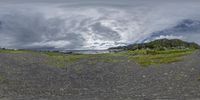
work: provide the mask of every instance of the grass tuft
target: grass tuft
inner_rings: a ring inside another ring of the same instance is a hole
[[[162,51],[150,50],[146,50],[146,53],[137,55],[135,56],[129,56],[129,59],[132,60],[133,60],[146,67],[147,66],[159,64],[164,64],[180,61],[183,59],[183,56],[190,54],[195,51],[193,50],[166,50]],[[136,50],[135,52],[137,52]]]

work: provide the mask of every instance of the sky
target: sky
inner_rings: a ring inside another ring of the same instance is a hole
[[[146,42],[158,39],[167,38],[172,39],[176,38],[191,42],[195,42],[200,44],[200,5],[200,1],[196,0],[148,0],[99,0],[0,0],[0,47],[18,49],[41,49],[64,50],[70,50],[74,49],[78,50],[95,49],[106,49],[110,47],[121,46],[136,43]]]

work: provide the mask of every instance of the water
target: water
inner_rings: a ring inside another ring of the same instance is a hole
[[[109,53],[112,51],[108,50],[64,50],[66,51],[61,51],[68,54],[98,54]]]

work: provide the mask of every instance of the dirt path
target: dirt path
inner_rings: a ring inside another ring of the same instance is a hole
[[[106,63],[98,62],[95,64],[90,64],[87,60],[83,60],[76,63],[64,69],[57,68],[53,66],[46,66],[43,62],[46,58],[40,55],[34,56],[30,54],[0,54],[0,100],[155,100],[153,99],[162,100],[170,100],[168,99],[177,100],[200,100],[200,50],[191,55],[185,57],[184,61],[175,63],[158,66],[151,66],[148,68],[143,68],[136,64],[125,59],[124,62],[120,62]],[[122,59],[120,58],[114,58],[117,59]]]

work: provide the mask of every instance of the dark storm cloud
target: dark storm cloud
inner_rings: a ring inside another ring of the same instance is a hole
[[[98,32],[96,33],[100,35],[102,39],[107,40],[111,40],[109,39],[114,40],[116,41],[120,39],[120,38],[119,34],[115,31],[114,31],[107,27],[101,25],[101,23],[96,23],[92,25],[92,30]]]
[[[69,48],[75,48],[76,46],[80,46],[83,40],[80,36],[74,33],[65,33],[65,35],[59,36],[58,35],[58,34],[62,34],[62,30],[64,26],[64,21],[60,19],[55,18],[49,19],[48,20],[44,18],[44,15],[40,13],[27,13],[23,14],[22,12],[18,11],[14,12],[11,13],[13,14],[8,14],[0,16],[1,21],[0,30],[0,35],[4,35],[0,37],[3,38],[9,37],[10,39],[8,45],[10,47],[18,48],[22,48],[31,47],[31,44],[35,42],[37,43],[40,43],[42,47],[48,46],[46,47],[51,47],[52,44],[53,48],[55,46],[53,43],[55,42],[50,42],[50,44],[48,45],[43,45],[44,41],[48,44],[49,41],[62,41],[66,40],[70,41],[70,44],[67,45],[71,47]],[[40,46],[39,44],[37,45],[34,46]]]
[[[178,37],[184,40],[187,40],[188,41],[200,43],[200,39],[199,41],[200,35],[200,20],[184,19],[186,20],[183,20],[178,23],[177,24],[176,26],[172,27],[171,28],[156,32],[152,33],[152,36],[148,39],[154,39],[162,37],[163,38],[167,37],[176,38]]]

